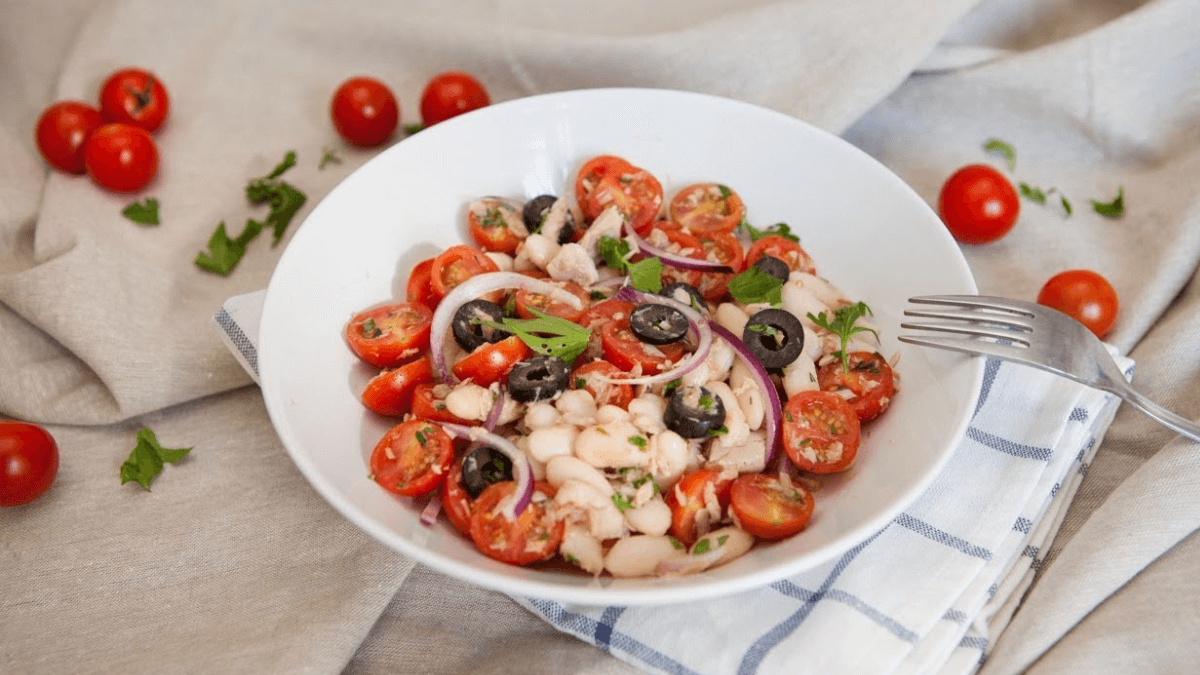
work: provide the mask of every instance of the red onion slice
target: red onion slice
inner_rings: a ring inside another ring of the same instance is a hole
[[[711,326],[712,332],[726,341],[750,368],[760,387],[767,396],[768,407],[765,423],[767,446],[764,466],[769,467],[775,454],[782,425],[782,404],[778,393],[766,370],[741,339],[725,328],[715,323]]]
[[[430,351],[432,363],[435,371],[442,381],[452,385],[458,382],[448,366],[445,357],[445,342],[456,311],[464,303],[496,290],[521,289],[547,296],[553,300],[563,302],[577,309],[583,308],[582,301],[574,294],[546,281],[511,272],[493,272],[472,277],[451,290],[440,302],[432,317]]]
[[[489,412],[483,426],[488,431],[492,431],[497,424],[502,413],[505,402],[505,393],[502,389],[497,395],[492,408]]]
[[[420,520],[421,524],[427,527],[431,527],[436,523],[442,507],[441,488],[431,493],[430,500],[420,514]]]
[[[689,322],[690,330],[695,331],[699,340],[696,350],[670,370],[653,375],[629,377],[610,377],[601,373],[595,373],[595,377],[603,381],[630,384],[651,384],[661,382],[667,382],[680,377],[699,366],[707,356],[712,340],[711,322],[690,306],[669,297],[638,291],[629,286],[624,286],[613,297],[636,303],[656,303],[671,306],[682,312]]]
[[[635,231],[628,221],[625,222],[625,231],[628,238],[632,240],[640,252],[659,258],[665,264],[681,269],[717,272],[730,273],[734,272],[733,268],[722,263],[680,255],[652,245]]]
[[[514,520],[528,505],[532,497],[534,484],[532,468],[525,454],[510,441],[498,435],[479,427],[472,427],[449,423],[441,423],[442,427],[453,436],[484,442],[508,456],[512,464],[516,490],[497,505],[508,520]]]

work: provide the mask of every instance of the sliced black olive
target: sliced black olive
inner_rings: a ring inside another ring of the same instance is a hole
[[[686,316],[677,308],[657,303],[643,303],[630,312],[629,321],[631,330],[641,341],[655,345],[662,345],[675,342],[683,338],[688,332],[689,322]]]
[[[570,365],[558,358],[540,354],[513,366],[508,375],[508,387],[509,395],[518,402],[525,403],[548,399],[567,389],[570,376]]]
[[[662,288],[659,294],[690,305],[699,311],[708,309],[708,305],[699,291],[692,285],[682,282],[674,282]],[[682,296],[676,291],[684,291],[687,296]]]
[[[531,233],[540,232],[553,206],[559,199],[553,195],[540,195],[528,201],[523,207],[522,216],[527,229]],[[557,232],[556,243],[562,245],[571,241],[574,234],[574,216],[568,208],[564,214],[564,219]]]
[[[685,438],[704,438],[709,436],[711,431],[719,429],[725,422],[726,412],[722,400],[705,387],[688,385],[677,388],[669,400],[663,415],[663,421],[667,428]]]
[[[788,281],[791,271],[786,262],[773,256],[765,255],[754,262],[754,267],[758,268],[762,271],[784,283]]]
[[[481,324],[480,321],[503,322],[504,312],[497,304],[481,299],[477,299],[465,303],[458,308],[452,320],[452,328],[455,341],[465,350],[469,352],[486,343],[494,343],[509,337],[512,333]]]
[[[781,309],[764,309],[750,317],[743,331],[742,338],[745,344],[766,369],[781,368],[790,364],[798,358],[804,347],[804,332],[800,321],[791,313]]]
[[[476,498],[489,485],[501,482],[513,480],[513,469],[511,459],[500,451],[492,447],[481,443],[470,447],[464,456],[462,467],[462,486],[472,499]]]

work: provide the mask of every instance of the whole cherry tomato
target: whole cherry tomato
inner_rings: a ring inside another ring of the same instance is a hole
[[[1015,224],[1019,214],[1019,198],[1011,183],[995,169],[986,165],[976,164],[963,167],[949,177],[942,188],[939,198],[939,212],[947,228],[958,241],[971,244],[989,243],[1003,237]]]
[[[53,104],[44,110],[39,119],[36,129],[36,139],[39,150],[46,162],[57,169],[76,174],[83,174],[85,170],[83,146],[88,137],[98,128],[104,125],[105,120],[100,111],[86,104],[76,101],[61,101]]]
[[[420,105],[422,121],[425,126],[430,126],[464,113],[490,105],[489,95],[481,83],[471,75],[463,72],[451,71],[438,74],[429,81],[422,94]]]
[[[105,117],[112,122],[120,122],[136,126],[153,133],[163,126],[169,111],[169,99],[167,91],[160,80],[147,71],[135,68],[127,68],[115,72],[105,81],[100,91],[100,105]]]
[[[88,138],[84,146],[84,162],[87,173],[101,186],[116,192],[136,192],[148,185],[157,174],[159,159],[157,147],[149,133],[142,128],[122,123],[109,123],[98,128]]]
[[[1071,316],[1082,323],[1098,337],[1104,338],[1112,328],[1117,318],[1119,307],[1118,297],[1112,285],[1102,276],[1090,270],[1077,269],[1062,272],[1050,278],[1041,289],[1037,298],[1038,303],[1058,310]]]
[[[333,95],[330,111],[333,124],[338,133],[348,142],[354,145],[369,147],[380,145],[391,137],[399,124],[400,114],[399,105],[393,93],[385,84],[374,78],[359,76],[350,78],[340,85]]]
[[[0,425],[0,507],[20,506],[33,501],[47,491],[55,479],[59,464],[59,455],[57,445],[53,437],[42,427],[34,424],[14,421],[2,421]]]

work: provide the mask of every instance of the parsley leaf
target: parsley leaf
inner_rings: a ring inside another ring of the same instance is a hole
[[[1015,170],[1016,160],[1016,152],[1013,146],[1001,140],[993,138],[987,141],[984,147],[985,151],[990,152],[998,152],[1004,155],[1007,161],[1010,172]]]
[[[660,292],[662,288],[661,282],[662,266],[661,260],[652,256],[637,262],[629,262],[627,258],[632,249],[628,241],[608,236],[601,236],[598,242],[598,249],[601,256],[608,266],[620,273],[629,275],[633,287],[637,290],[645,292],[656,293]]]
[[[423,124],[409,124],[402,127],[406,135],[410,135],[415,134],[421,131],[425,128]]]
[[[1025,182],[1021,182],[1019,185],[1020,195],[1039,204],[1044,204],[1048,194],[1039,188],[1031,186]]]
[[[198,253],[194,263],[198,266],[226,277],[244,254],[248,243],[256,237],[263,227],[263,223],[249,219],[240,235],[235,239],[230,239],[227,235],[224,222],[220,222],[208,243],[208,251]]]
[[[333,163],[339,164],[343,161],[331,148],[325,148],[318,165],[318,170],[323,170],[326,164]]]
[[[151,197],[142,202],[134,202],[128,205],[122,212],[123,215],[132,221],[137,223],[149,225],[159,225],[160,221],[158,209],[159,203],[156,198]]]
[[[647,445],[647,439],[639,435],[636,435],[629,437],[628,441],[633,445],[637,447],[642,450],[645,450]]]
[[[482,325],[507,331],[521,338],[534,352],[561,359],[570,365],[587,347],[591,333],[589,329],[561,318],[543,313],[535,309],[530,309],[536,318],[524,319],[505,317],[503,322],[481,321]]]
[[[619,493],[614,493],[611,497],[612,501],[619,511],[623,512],[633,507],[632,499]]]
[[[1072,215],[1073,211],[1072,204],[1065,196],[1060,196],[1061,204],[1067,216]]]
[[[605,235],[600,237],[597,243],[599,252],[605,263],[611,268],[619,272],[624,272],[627,264],[626,257],[631,251],[631,247],[628,241]]]
[[[729,293],[736,300],[744,304],[749,304],[766,302],[774,306],[780,305],[782,301],[782,282],[756,266],[752,266],[730,279],[728,286]]]
[[[151,481],[162,471],[165,462],[175,464],[182,460],[192,448],[169,449],[163,447],[158,441],[154,432],[148,428],[143,428],[137,432],[137,442],[131,453],[120,468],[121,485],[133,481],[139,483],[144,489],[149,490]]]
[[[833,354],[840,356],[844,372],[849,372],[848,359],[846,348],[851,337],[859,332],[869,331],[875,334],[878,339],[878,334],[874,329],[864,326],[855,325],[858,319],[864,316],[872,314],[870,308],[862,301],[835,309],[832,322],[828,318],[823,310],[819,316],[814,316],[811,312],[807,313],[808,318],[817,325],[839,336],[841,343],[841,349]]]
[[[1097,200],[1089,200],[1094,211],[1098,214],[1106,217],[1117,218],[1123,215],[1125,209],[1123,201],[1123,187],[1120,187],[1114,200],[1107,203],[1100,202]]]
[[[799,243],[799,237],[791,232],[790,227],[785,223],[781,222],[764,229],[759,229],[754,227],[747,221],[744,218],[740,225],[749,233],[752,243],[766,236],[774,235],[779,236],[794,242]]]
[[[711,539],[700,539],[693,547],[691,555],[701,555],[706,553],[712,548]]]

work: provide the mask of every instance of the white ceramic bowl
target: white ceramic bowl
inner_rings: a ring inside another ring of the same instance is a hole
[[[591,605],[672,603],[717,596],[755,587],[804,570],[838,555],[881,529],[925,489],[949,457],[968,422],[982,379],[982,362],[906,345],[896,341],[903,304],[913,294],[977,292],[961,251],[926,203],[887,168],[843,140],[791,117],[744,103],[700,94],[657,90],[609,89],[557,93],[506,102],[447,121],[395,144],[351,175],[318,204],[291,241],[270,282],[262,314],[259,359],[263,395],[273,424],[288,452],[308,481],[346,518],[383,543],[444,573],[509,593]],[[416,262],[466,240],[465,204],[482,194],[526,198],[545,193],[569,194],[577,167],[597,154],[618,154],[658,176],[667,194],[692,182],[720,182],[738,190],[755,225],[789,222],[825,277],[873,309],[887,355],[898,352],[902,388],[885,416],[871,425],[854,468],[818,492],[814,519],[802,534],[774,545],[762,545],[728,565],[692,577],[625,580],[592,577],[568,570],[525,569],[487,559],[443,519],[431,530],[418,522],[421,503],[393,497],[368,479],[367,457],[392,422],[365,411],[357,396],[374,371],[359,362],[343,342],[343,326],[356,311],[403,294],[406,277]]]

